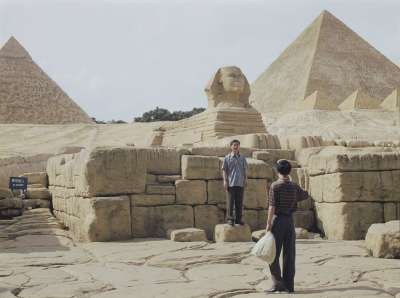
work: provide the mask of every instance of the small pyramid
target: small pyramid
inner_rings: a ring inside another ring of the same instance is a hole
[[[342,110],[346,110],[367,109],[379,109],[380,107],[380,101],[370,96],[366,93],[359,90],[356,90],[349,96],[339,105],[339,109]]]
[[[21,123],[46,124],[93,123],[92,119],[40,68],[33,60],[24,47],[12,36],[0,50],[0,123]]]
[[[338,108],[334,102],[321,95],[321,92],[315,91],[314,92],[299,103],[299,109],[302,110],[329,110],[333,111],[334,110],[338,110]]]
[[[394,89],[392,93],[387,97],[384,100],[381,104],[381,107],[386,110],[391,111],[400,111],[400,91],[397,87],[396,89]]]
[[[338,106],[348,94],[361,87],[373,97],[381,100],[389,95],[392,90],[400,85],[400,68],[388,59],[362,38],[329,12],[324,10],[275,61],[252,83],[251,88],[250,104],[262,113],[271,112],[284,112],[296,110],[298,99],[307,97],[317,90]]]

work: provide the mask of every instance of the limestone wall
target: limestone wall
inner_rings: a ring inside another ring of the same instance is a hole
[[[340,152],[336,151],[319,152],[308,159],[309,186],[312,198],[315,202],[317,222],[318,226],[326,235],[330,239],[343,239],[348,240],[363,239],[368,229],[371,224],[385,222],[400,218],[400,155],[399,151],[385,152],[380,152],[376,149],[351,150],[342,148]]]
[[[47,170],[49,178],[49,187],[52,194],[54,213],[72,232],[73,237],[81,241],[103,241],[125,239],[136,237],[166,237],[169,229],[196,227],[204,229],[209,239],[213,239],[213,231],[216,224],[224,222],[226,207],[226,194],[223,189],[221,173],[222,157],[224,148],[212,148],[191,150],[160,148],[155,149],[127,147],[121,148],[107,148],[102,147],[91,150],[84,150],[77,154],[61,155],[49,159]],[[275,175],[270,165],[277,158],[294,157],[293,152],[286,150],[261,150],[244,149],[248,156],[249,172],[248,186],[245,192],[244,211],[244,220],[253,230],[265,228],[267,216],[267,190]],[[314,223],[313,203],[309,200],[300,205],[295,217],[297,225],[312,230]],[[305,187],[306,182],[304,174],[300,168],[294,171],[293,177]]]

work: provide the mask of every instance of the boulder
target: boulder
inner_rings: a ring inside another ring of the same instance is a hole
[[[169,205],[165,206],[143,207],[136,206],[132,206],[132,231],[133,237],[166,237],[166,232],[170,229],[177,229],[193,227],[194,226],[193,207],[186,205]]]
[[[181,242],[192,242],[203,241],[207,241],[207,239],[205,231],[201,229],[195,228],[184,228],[186,229],[169,230],[167,233],[172,241]]]
[[[51,194],[48,188],[28,188],[26,192],[26,197],[29,199],[35,199],[50,200],[51,198]]]
[[[135,195],[131,195],[131,202],[132,206],[150,206],[169,205],[174,204],[176,200],[175,199],[175,195],[170,195],[150,194],[139,194]]]
[[[216,242],[250,242],[251,240],[251,230],[249,226],[250,225],[244,224],[246,225],[238,225],[232,226],[228,224],[219,224],[215,226],[215,228],[214,237]]]
[[[201,229],[205,230],[208,239],[211,240],[213,239],[213,232],[216,225],[224,222],[224,215],[223,211],[214,205],[200,205],[194,207],[194,226]]]
[[[9,209],[14,209],[23,208],[23,200],[20,198],[14,197],[16,198],[7,198],[0,200],[0,210]]]
[[[207,186],[205,180],[178,180],[175,182],[176,192],[176,200],[177,204],[197,205],[206,203],[207,199]]]
[[[330,240],[359,240],[364,238],[368,229],[371,224],[383,222],[383,204],[379,203],[365,202],[351,202],[329,203],[323,203],[315,202],[316,212],[317,226],[325,235]]]
[[[256,159],[261,160],[267,163],[271,166],[275,164],[277,160],[282,159],[290,160],[294,160],[294,151],[292,150],[272,149],[266,149],[268,150],[258,151],[254,151],[253,154],[253,158]]]
[[[400,220],[396,220],[385,223],[372,224],[368,229],[365,241],[366,246],[371,252],[374,257],[385,258],[400,258]]]
[[[35,172],[33,173],[24,173],[22,176],[27,178],[28,180],[28,185],[33,184],[39,184],[43,186],[41,187],[46,187],[48,186],[48,182],[47,173],[45,172]]]
[[[204,179],[206,180],[211,179],[222,179],[221,160],[217,157],[210,156],[188,155],[182,155],[182,179]]]

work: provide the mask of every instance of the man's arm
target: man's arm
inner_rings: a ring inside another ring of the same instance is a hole
[[[266,232],[271,231],[272,227],[272,220],[275,213],[276,199],[275,191],[274,189],[274,185],[271,185],[270,189],[269,190],[268,199],[269,207],[268,212],[267,223]]]
[[[244,186],[246,187],[248,183],[248,179],[247,174],[248,166],[246,158],[244,158]]]
[[[307,191],[303,190],[300,186],[297,185],[297,201],[302,201],[308,199],[309,195]]]

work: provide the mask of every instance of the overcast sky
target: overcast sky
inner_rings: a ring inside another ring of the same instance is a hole
[[[400,0],[352,0],[321,1],[279,0],[275,1],[259,0],[107,0],[80,1],[68,0],[0,0],[0,45],[4,44],[11,35],[15,36],[24,46],[39,65],[91,116],[101,120],[122,119],[128,121],[157,106],[173,110],[189,110],[195,107],[206,107],[207,100],[203,90],[206,83],[220,66],[238,65],[250,81],[254,81],[323,9],[327,9],[398,65],[400,61]]]

